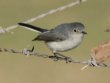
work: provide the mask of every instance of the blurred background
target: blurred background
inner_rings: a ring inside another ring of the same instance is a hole
[[[105,68],[101,67],[97,68],[89,67],[83,71],[79,70],[85,65],[77,64],[67,64],[63,61],[61,61],[55,62],[49,59],[46,59],[33,56],[26,57],[26,56],[18,54],[6,53],[0,53],[0,83],[102,83],[106,82],[109,83],[110,81],[110,68]],[[106,28],[110,27],[110,0],[87,0],[87,2],[81,4],[67,9],[63,11],[55,13],[39,20],[35,21],[29,24],[31,24],[48,29],[54,28],[56,26],[63,23],[72,22],[81,22],[85,25],[85,29],[88,33],[89,34],[85,36],[84,40],[81,45],[77,48],[73,50],[66,52],[61,53],[63,54],[70,57],[74,59],[83,60],[88,60],[90,57],[90,50],[94,47],[105,41],[110,40],[110,32],[103,32]],[[77,0],[0,0],[0,26],[5,27],[11,26],[11,25],[19,23],[17,22],[22,22],[26,20],[37,16],[48,11],[59,7],[70,3]],[[0,35],[0,48],[12,48],[17,50],[21,50],[29,45],[31,49],[32,45],[35,45],[35,51],[37,51],[41,53],[45,53],[52,54],[51,52],[46,46],[43,42],[32,42],[31,40],[35,37],[36,37],[37,33],[27,30],[21,27],[19,27],[13,30],[12,29],[13,34],[9,33],[3,34],[5,35]]]

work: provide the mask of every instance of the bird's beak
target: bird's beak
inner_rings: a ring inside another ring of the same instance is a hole
[[[87,32],[83,31],[82,32],[83,34],[87,34]]]

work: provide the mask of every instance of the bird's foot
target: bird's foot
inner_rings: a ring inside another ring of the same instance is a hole
[[[67,61],[65,62],[68,63],[69,63],[73,61],[72,58],[66,56],[59,53],[54,53],[55,56],[59,57],[59,59]]]
[[[68,57],[65,57],[66,64],[67,63],[71,63],[72,62],[72,58]]]
[[[54,60],[55,61],[57,61],[62,58],[58,56],[50,56],[48,57]]]
[[[63,60],[67,62],[65,63],[69,63],[73,61],[72,60],[70,57],[66,57],[65,55],[65,57],[57,56],[50,56],[48,57],[54,60],[54,61]]]

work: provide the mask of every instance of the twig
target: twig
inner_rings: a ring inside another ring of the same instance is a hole
[[[34,52],[34,45],[33,48],[31,50],[26,48],[22,50],[18,51],[14,49],[12,49],[0,48],[0,52],[5,52],[18,54],[27,55],[34,56],[38,57],[47,58],[54,60],[54,58],[50,57],[51,56],[47,54],[43,54],[36,52]],[[110,65],[100,65],[102,64],[94,65],[93,62],[92,63],[91,59],[86,61],[82,61],[71,59],[71,62],[69,63],[73,63],[84,64],[85,66],[80,69],[83,70],[88,67],[90,66],[91,67],[110,67]],[[57,57],[60,62],[62,60],[65,61],[65,58],[61,57]]]

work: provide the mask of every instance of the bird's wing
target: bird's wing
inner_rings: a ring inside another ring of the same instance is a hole
[[[46,31],[48,32],[45,32],[39,35],[35,38],[34,37],[33,41],[38,40],[47,42],[56,41],[62,41],[66,39],[66,37],[62,34],[58,33],[60,34],[49,31]]]

